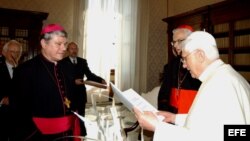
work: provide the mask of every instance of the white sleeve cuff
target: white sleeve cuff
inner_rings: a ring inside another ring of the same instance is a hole
[[[187,114],[176,114],[175,125],[180,126],[184,126],[186,120]]]

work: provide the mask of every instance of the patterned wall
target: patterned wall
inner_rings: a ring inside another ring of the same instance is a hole
[[[166,30],[167,26],[162,20],[163,18],[167,16],[167,0],[157,0],[157,2],[154,0],[149,0],[149,26],[148,45],[147,72],[147,91],[149,91],[156,86],[159,85],[159,76],[160,72],[162,72],[164,64],[168,63],[167,62],[167,37]]]

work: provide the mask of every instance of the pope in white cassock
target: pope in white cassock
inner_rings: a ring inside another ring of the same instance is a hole
[[[215,38],[209,33],[202,31],[195,31],[183,42],[182,55],[183,67],[189,70],[192,76],[193,77],[198,79],[202,82],[195,99],[188,113],[189,114],[175,114],[168,112],[159,112],[156,114],[162,115],[166,118],[162,121],[158,121],[155,115],[151,112],[143,112],[135,107],[134,111],[141,127],[148,130],[154,131],[154,141],[224,141],[224,125],[239,124],[250,124],[250,86],[248,82],[228,64],[226,64],[219,58],[219,54]],[[175,124],[168,124],[173,123]]]

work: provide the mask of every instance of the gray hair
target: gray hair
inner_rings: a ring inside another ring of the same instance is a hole
[[[45,39],[43,40],[48,41],[52,39],[52,36],[56,35],[67,38],[67,32],[65,31],[52,31],[54,32],[49,32],[42,35],[41,39]]]
[[[8,42],[4,44],[2,52],[3,53],[8,51],[9,47],[10,44],[14,44],[20,47],[20,52],[22,52],[22,44],[19,42],[15,40],[12,40],[8,41]]]
[[[176,28],[171,32],[174,34],[179,31],[183,31],[184,32],[186,36],[188,36],[193,32],[191,30],[184,28]]]
[[[219,53],[216,42],[215,38],[209,33],[208,32],[200,31],[195,31],[187,37],[185,41],[184,41],[182,45],[183,47],[182,49],[188,52],[191,52],[196,50],[200,50],[204,51],[205,54],[208,59],[213,60],[218,59],[219,57]]]

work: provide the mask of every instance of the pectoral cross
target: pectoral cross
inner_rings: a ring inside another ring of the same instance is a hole
[[[69,108],[70,108],[71,101],[66,97],[64,97],[64,103],[68,109]]]

